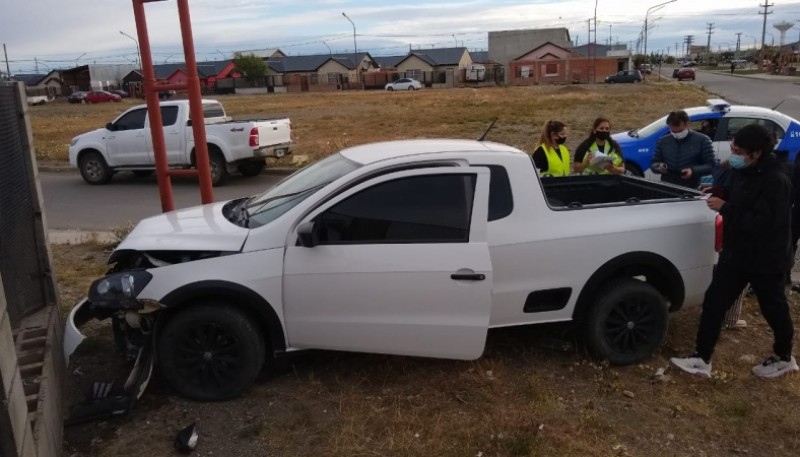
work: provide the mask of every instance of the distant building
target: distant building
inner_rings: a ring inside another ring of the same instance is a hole
[[[26,95],[31,96],[44,95],[49,97],[53,97],[62,95],[62,82],[59,70],[53,70],[46,74],[19,74],[15,75],[10,79],[23,82],[26,88]]]
[[[512,60],[516,59],[528,52],[549,42],[554,45],[566,49],[570,49],[572,45],[568,29],[564,28],[548,28],[544,29],[513,30],[509,31],[490,31],[488,35],[488,60],[492,61],[507,68]],[[508,83],[511,71],[507,71],[504,78]]]

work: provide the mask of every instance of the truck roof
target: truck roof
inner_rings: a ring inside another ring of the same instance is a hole
[[[412,140],[401,140],[380,142],[351,147],[341,151],[342,155],[348,159],[364,165],[390,159],[421,154],[432,154],[448,152],[483,152],[492,151],[518,154],[523,152],[516,148],[498,143],[473,140],[449,139],[416,139]]]

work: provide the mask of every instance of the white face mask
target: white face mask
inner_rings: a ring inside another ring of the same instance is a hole
[[[682,140],[683,139],[689,134],[688,128],[680,132],[670,132],[673,137],[678,140]]]

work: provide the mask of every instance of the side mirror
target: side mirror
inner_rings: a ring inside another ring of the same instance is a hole
[[[115,131],[117,130],[116,126],[112,123],[107,123],[106,125],[106,129],[110,131]]]
[[[299,226],[297,230],[298,236],[298,240],[300,245],[307,248],[311,248],[316,245],[315,234],[315,224],[312,220],[304,223]]]
[[[188,122],[186,123],[187,127],[191,127],[192,125],[192,120],[190,119],[186,121]]]

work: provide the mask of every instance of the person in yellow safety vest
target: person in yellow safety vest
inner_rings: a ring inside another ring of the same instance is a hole
[[[532,153],[532,160],[541,177],[553,177],[568,176],[571,171],[571,163],[570,154],[564,143],[566,142],[568,130],[565,124],[559,121],[550,120],[545,123],[540,136],[540,146]]]
[[[585,175],[598,174],[625,174],[625,169],[624,160],[620,145],[610,137],[610,123],[608,119],[599,116],[594,122],[588,137],[577,147],[574,159],[573,170],[577,173],[581,173]],[[607,155],[609,159],[592,165],[591,163],[599,154]]]

